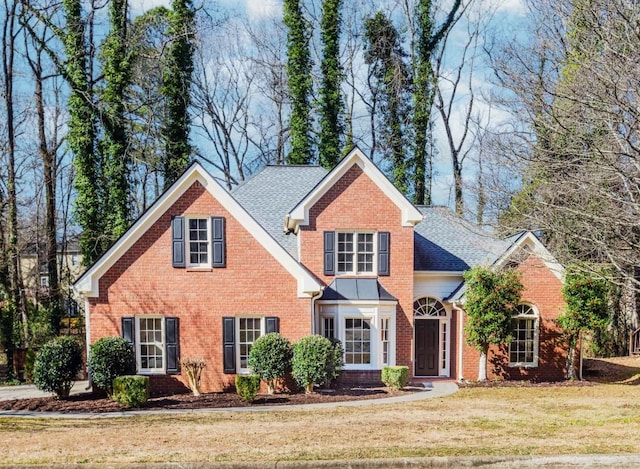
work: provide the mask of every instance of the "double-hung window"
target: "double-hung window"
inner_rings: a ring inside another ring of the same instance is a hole
[[[208,218],[189,218],[187,227],[188,231],[187,258],[189,267],[210,266],[210,242],[209,235],[210,231]]]
[[[368,319],[354,318],[345,318],[345,338],[344,342],[345,354],[345,364],[350,365],[366,365],[371,364],[371,321]]]
[[[262,329],[262,318],[238,318],[238,349],[239,365],[240,371],[248,371],[249,369],[248,361],[251,348],[254,342],[263,334]]]
[[[165,346],[164,345],[164,319],[161,317],[137,317],[137,322],[139,355],[138,360],[139,371],[151,373],[158,372],[164,372],[165,368],[164,357]]]
[[[512,317],[511,323],[512,327],[513,338],[510,344],[509,353],[509,366],[536,367],[538,360],[538,337],[539,319],[535,310],[529,305],[522,304],[518,306],[518,314]]]
[[[374,233],[344,232],[337,232],[337,272],[340,274],[361,274],[374,273],[375,248],[374,243]]]

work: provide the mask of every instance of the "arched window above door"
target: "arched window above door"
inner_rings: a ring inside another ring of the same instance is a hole
[[[446,311],[444,305],[439,301],[433,298],[428,297],[424,297],[416,300],[413,305],[415,318],[442,317],[446,317]]]

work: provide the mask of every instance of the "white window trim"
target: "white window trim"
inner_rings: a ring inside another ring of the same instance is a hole
[[[212,248],[211,217],[202,215],[191,215],[185,217],[185,246],[186,268],[194,270],[201,269],[211,269],[211,264]],[[190,229],[189,227],[190,221],[195,219],[206,221],[207,247],[207,263],[190,263],[191,256],[190,241]]]
[[[135,316],[135,342],[136,362],[138,373],[142,375],[166,374],[166,348],[165,325],[164,316],[158,315],[141,315],[139,316]],[[140,319],[160,319],[161,329],[161,342],[162,358],[163,368],[142,368],[141,363],[141,351],[142,343],[140,339],[141,330],[140,325]]]
[[[236,369],[236,373],[242,375],[248,375],[253,373],[249,367],[243,368],[241,367],[240,352],[240,319],[260,319],[260,337],[265,336],[265,328],[266,322],[264,317],[256,315],[243,315],[235,318],[235,347]]]
[[[335,237],[335,268],[336,276],[377,276],[378,268],[377,264],[378,250],[378,239],[377,232],[366,230],[337,230]],[[358,272],[358,259],[357,240],[358,234],[372,234],[372,272]],[[339,252],[338,248],[339,244],[339,234],[353,234],[353,244],[354,248],[353,253],[353,271],[340,271],[338,262]]]
[[[509,362],[508,366],[515,368],[534,368],[538,367],[539,355],[539,342],[540,320],[540,313],[534,305],[526,303],[522,303],[518,306],[528,306],[534,314],[532,315],[522,314],[514,315],[511,319],[535,319],[534,324],[533,354],[533,362],[510,362],[511,354],[510,343],[507,350]]]
[[[396,362],[396,321],[395,314],[396,302],[375,304],[367,303],[358,304],[339,302],[332,302],[319,304],[317,330],[324,333],[324,318],[334,317],[334,330],[335,338],[339,340],[345,348],[345,319],[366,319],[370,321],[370,334],[371,346],[370,350],[371,364],[345,364],[343,370],[379,370],[385,366],[394,366]],[[389,336],[389,348],[388,365],[382,363],[383,354],[380,327],[382,318],[388,319]]]

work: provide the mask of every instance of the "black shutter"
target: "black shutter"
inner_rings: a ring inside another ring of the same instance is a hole
[[[222,317],[223,325],[223,372],[229,374],[233,374],[236,372],[235,357],[235,318],[231,317]]]
[[[122,333],[122,337],[130,344],[135,347],[135,321],[134,317],[122,317],[121,319]]]
[[[390,232],[378,232],[378,275],[385,276],[390,275]]]
[[[211,217],[212,231],[212,267],[226,267],[225,250],[225,221],[224,217]]]
[[[335,275],[335,232],[331,231],[324,231],[324,275]]]
[[[265,333],[274,333],[272,332],[278,333],[279,331],[279,318],[277,317],[266,317],[265,320]]]
[[[179,319],[176,317],[167,317],[165,320],[165,340],[166,362],[166,370],[167,374],[180,374],[179,359]]]
[[[171,219],[172,237],[172,263],[173,267],[182,268],[186,267],[185,252],[185,234],[184,217],[180,216],[176,216]]]

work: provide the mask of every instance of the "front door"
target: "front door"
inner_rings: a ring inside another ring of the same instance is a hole
[[[422,319],[415,319],[415,376],[436,376],[439,374],[438,365],[439,347],[438,334],[440,321],[436,320]]]

